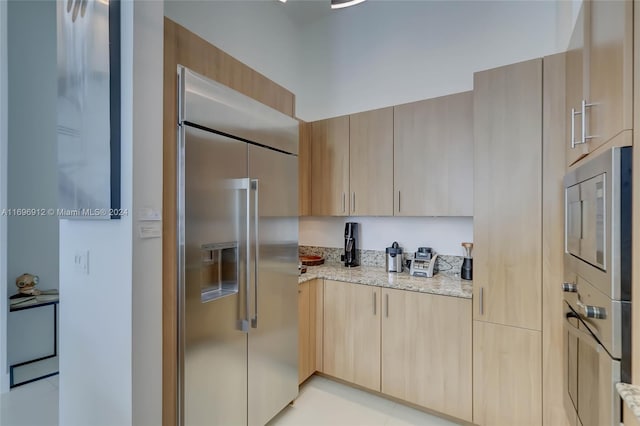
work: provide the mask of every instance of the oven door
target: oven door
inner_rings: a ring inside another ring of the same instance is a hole
[[[564,328],[565,348],[567,359],[565,379],[565,407],[568,413],[576,412],[580,423],[584,426],[620,426],[620,408],[614,384],[620,380],[620,361],[613,359],[580,319],[577,313],[566,303]]]

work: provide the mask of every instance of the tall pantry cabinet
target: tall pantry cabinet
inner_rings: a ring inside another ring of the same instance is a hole
[[[541,387],[542,361],[541,315],[542,195],[542,58],[476,73],[474,77],[474,135],[475,139],[474,190],[474,274],[473,299],[474,407],[473,422],[481,426],[500,425],[540,425],[542,421],[542,391]]]

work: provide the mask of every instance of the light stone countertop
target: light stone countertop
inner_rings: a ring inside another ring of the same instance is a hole
[[[307,266],[307,272],[299,276],[299,284],[317,278],[360,284],[412,291],[470,299],[472,298],[472,281],[466,281],[448,274],[436,273],[433,278],[413,277],[408,274],[408,269],[401,273],[388,273],[385,268],[366,266],[361,266],[353,268],[347,268],[339,264],[326,264],[318,266]]]
[[[617,383],[616,386],[618,392],[627,405],[630,409],[633,414],[640,420],[640,386],[623,383]]]

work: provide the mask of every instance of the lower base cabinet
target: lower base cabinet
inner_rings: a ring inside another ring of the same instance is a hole
[[[472,422],[472,300],[452,297],[324,280],[323,373],[468,422]]]
[[[380,321],[381,289],[378,287],[325,280],[324,285],[324,328],[323,351],[323,372],[334,377],[380,392]]]
[[[541,355],[541,332],[532,330],[473,320],[473,422],[480,426],[533,426],[542,424]]]
[[[298,285],[298,366],[299,384],[306,380],[313,372],[311,369],[313,364],[310,330],[311,321],[310,308],[310,282],[306,282]]]
[[[322,280],[316,279],[298,285],[298,343],[299,361],[298,365],[299,379],[299,384],[303,382],[314,373],[321,370],[321,366],[322,358],[320,353],[322,346]]]
[[[399,290],[383,289],[382,345],[382,393],[467,421],[472,422],[472,309],[471,300]]]

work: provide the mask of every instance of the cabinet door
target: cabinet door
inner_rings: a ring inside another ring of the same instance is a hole
[[[581,103],[584,98],[585,90],[589,90],[584,78],[585,58],[585,39],[586,3],[582,3],[576,23],[570,41],[568,50],[566,54],[566,84],[565,88],[566,104],[567,108],[566,113],[567,121],[565,142],[566,150],[566,161],[567,167],[578,160],[588,152],[588,145],[580,143],[582,132],[581,125],[582,115],[575,115],[574,112],[580,113],[581,109]]]
[[[299,383],[301,383],[309,377],[310,363],[310,283],[306,282],[298,285],[298,349],[299,353],[298,360]]]
[[[457,94],[401,105],[394,107],[394,216],[473,216],[473,95],[471,91]]]
[[[382,351],[382,393],[470,422],[472,421],[472,333],[471,300],[399,290],[383,289]]]
[[[541,330],[541,247],[542,119],[542,59],[529,61],[474,74],[474,132],[475,136],[474,193],[474,319],[538,330]]]
[[[587,109],[588,135],[592,136],[589,143],[589,150],[592,151],[622,131],[632,128],[633,62],[633,2],[629,0],[594,0],[589,2],[590,12],[589,93],[587,100],[594,105]]]
[[[311,179],[313,187],[311,194],[311,208],[313,216],[344,216],[348,214],[349,176],[349,116],[342,116],[311,123],[311,150],[312,154],[311,165]]]
[[[311,289],[311,304],[312,308],[311,325],[312,347],[313,351],[312,356],[313,363],[312,367],[313,371],[323,371],[323,350],[324,302],[324,281],[321,279],[312,280]]]
[[[393,108],[389,107],[350,115],[350,136],[349,140],[350,148],[349,154],[350,162],[350,215],[387,216],[393,216]]]
[[[299,131],[298,173],[299,185],[298,198],[299,212],[299,216],[309,216],[311,213],[311,123],[300,121]]]
[[[381,305],[380,288],[376,287],[325,280],[324,307],[323,371],[327,374],[373,390],[380,391],[380,309]]]
[[[542,425],[541,379],[541,332],[478,321],[474,321],[473,328],[473,408],[473,422],[480,426],[511,425],[525,426]]]

